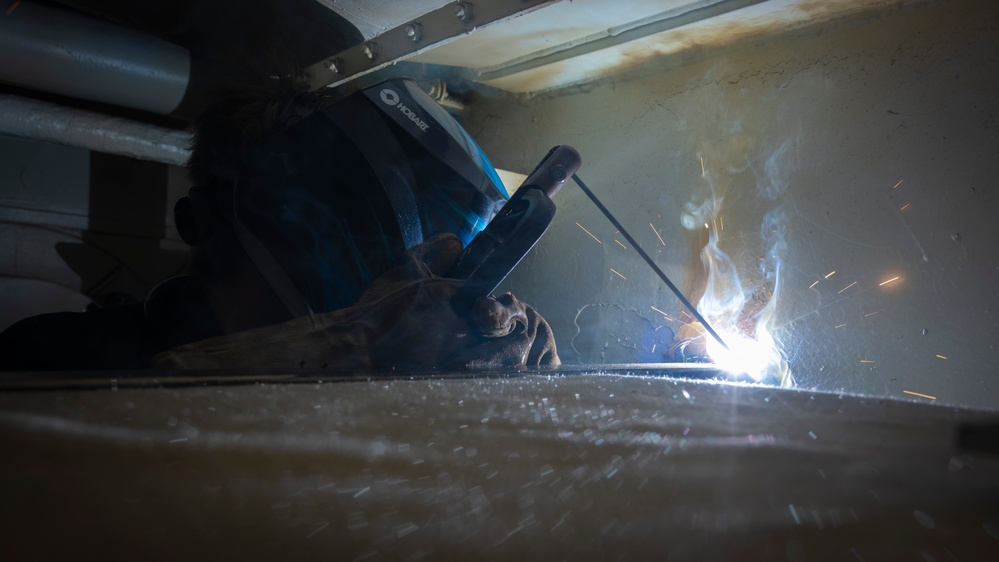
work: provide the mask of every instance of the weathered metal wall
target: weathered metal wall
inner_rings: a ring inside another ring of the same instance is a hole
[[[766,273],[777,274],[782,284],[773,326],[800,385],[912,398],[915,391],[946,402],[988,407],[999,406],[996,345],[999,272],[996,177],[999,151],[999,8],[977,2],[961,1],[910,9],[884,19],[846,24],[818,35],[748,39],[691,65],[667,57],[618,79],[585,89],[523,101],[482,97],[475,102],[470,129],[499,167],[528,171],[551,145],[573,144],[585,158],[580,174],[694,301],[704,289],[705,276],[699,255],[714,231],[749,292],[766,285]],[[550,231],[505,285],[534,306],[553,324],[563,358],[569,362],[610,361],[637,355],[644,344],[640,332],[664,325],[677,330],[682,326],[653,310],[653,306],[682,321],[677,301],[662,285],[583,195],[570,186],[558,194],[559,215]],[[681,224],[686,205],[708,202],[709,226],[689,230]]]

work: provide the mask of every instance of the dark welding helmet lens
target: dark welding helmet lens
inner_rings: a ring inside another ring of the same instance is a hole
[[[352,306],[376,277],[398,263],[404,250],[442,232],[456,233],[465,245],[486,225],[508,196],[495,170],[476,143],[447,112],[409,80],[392,80],[355,93],[327,108],[309,114],[281,134],[248,151],[249,171],[240,175],[234,191],[234,225],[244,249],[294,317]]]

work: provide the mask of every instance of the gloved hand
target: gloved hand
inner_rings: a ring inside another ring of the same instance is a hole
[[[404,263],[377,278],[353,307],[184,345],[164,352],[153,358],[152,367],[161,369],[276,368],[318,368],[368,370],[479,369],[560,364],[550,326],[535,310],[508,293],[499,297],[479,297],[468,313],[460,316],[452,309],[451,300],[464,281],[440,277],[456,260],[463,247],[455,235],[442,234],[406,252]]]

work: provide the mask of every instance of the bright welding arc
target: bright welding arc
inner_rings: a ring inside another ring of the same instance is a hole
[[[639,254],[660,278],[680,300],[683,305],[716,341],[725,349],[729,349],[723,340],[675,285],[669,279],[624,227],[599,200],[595,195],[580,179],[577,174],[573,174],[572,178],[581,189],[630,243]]]

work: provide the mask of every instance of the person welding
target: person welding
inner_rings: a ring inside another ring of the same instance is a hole
[[[53,313],[25,319],[0,334],[0,366],[6,370],[180,369],[236,368],[426,369],[560,364],[549,324],[532,308],[509,294],[498,297],[482,295],[469,307],[454,307],[451,302],[464,283],[445,276],[463,249],[509,198],[493,166],[460,124],[410,80],[396,79],[360,90],[335,101],[304,91],[294,71],[258,76],[255,83],[241,85],[211,104],[198,119],[188,169],[194,187],[174,207],[178,232],[195,250],[190,275],[164,280],[142,302],[78,313]]]

